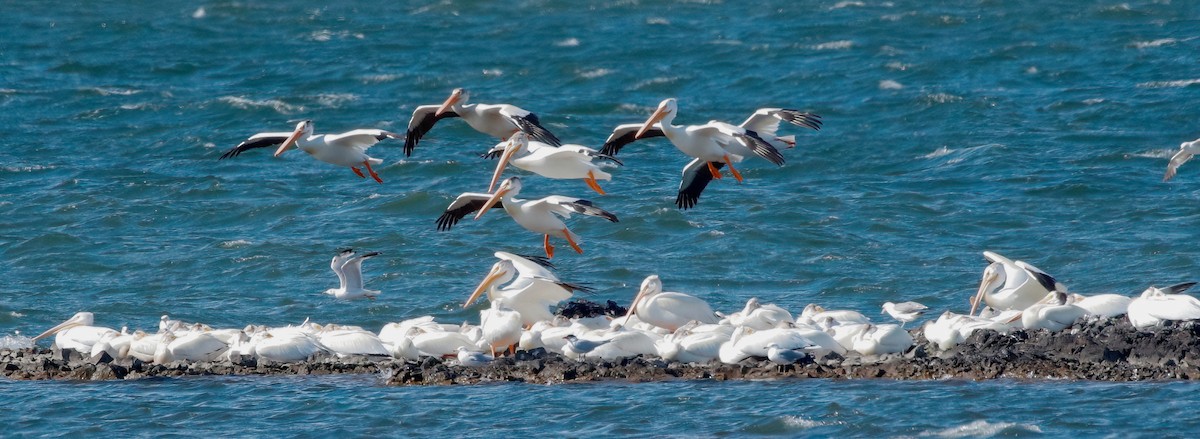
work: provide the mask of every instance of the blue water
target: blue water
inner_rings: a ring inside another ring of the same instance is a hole
[[[478,310],[457,308],[485,273],[496,250],[538,254],[542,240],[496,214],[437,233],[433,221],[460,192],[483,190],[494,163],[475,156],[496,143],[453,119],[437,125],[408,159],[396,140],[374,146],[382,186],[294,151],[277,160],[263,149],[218,162],[218,155],[255,132],[288,130],[296,119],[313,118],[320,133],[368,127],[403,131],[414,106],[440,103],[454,87],[469,87],[474,102],[513,103],[533,111],[564,141],[599,147],[614,125],[643,121],[664,97],[679,98],[679,123],[740,120],[760,106],[792,107],[819,113],[826,122],[820,133],[790,129],[801,140],[781,169],[755,158],[741,166],[746,182],[714,181],[693,211],[678,211],[672,203],[684,157],[662,139],[630,144],[601,197],[579,182],[526,177],[525,194],[587,196],[622,219],[615,224],[588,217],[569,222],[587,253],[578,256],[561,244],[555,261],[562,279],[594,285],[594,300],[629,300],[646,274],[659,273],[669,290],[690,292],[730,311],[753,296],[796,310],[811,302],[875,313],[884,300],[917,300],[937,309],[964,309],[984,266],[980,251],[991,250],[1044,268],[1079,293],[1137,293],[1149,285],[1196,280],[1200,166],[1190,162],[1171,183],[1160,182],[1167,159],[1180,142],[1200,137],[1193,104],[1200,98],[1200,4],[1185,1],[1003,2],[844,1],[688,2],[381,2],[329,5],[325,2],[7,2],[0,40],[0,276],[0,334],[34,334],[84,309],[109,327],[154,328],[160,315],[223,326],[293,324],[308,319],[372,327],[426,313],[447,321],[476,320]],[[32,436],[115,431],[143,437],[186,426],[189,432],[305,435],[441,433],[488,436],[509,427],[530,434],[749,435],[1101,435],[1134,429],[1149,435],[1196,427],[1197,385],[1184,383],[1100,384],[1096,383],[816,381],[386,388],[377,377],[249,378],[151,380],[127,383],[0,383],[5,404],[0,423]],[[335,249],[346,246],[384,252],[364,265],[368,287],[384,291],[375,302],[337,303],[320,292],[337,284],[327,266]]]

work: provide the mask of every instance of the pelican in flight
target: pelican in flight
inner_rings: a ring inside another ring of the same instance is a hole
[[[339,288],[326,289],[325,293],[339,299],[349,300],[363,298],[374,300],[380,294],[380,290],[369,290],[364,288],[361,264],[367,259],[381,254],[378,252],[371,252],[359,255],[352,249],[347,248],[339,251],[333,258],[330,265],[340,282]]]
[[[625,145],[641,138],[664,136],[683,153],[694,159],[684,167],[676,202],[677,206],[682,209],[694,207],[701,193],[711,180],[722,178],[720,167],[727,166],[737,181],[744,180],[733,164],[752,154],[763,158],[779,166],[783,166],[784,158],[775,145],[753,130],[723,122],[713,121],[707,124],[685,126],[672,124],[678,111],[677,102],[673,97],[661,102],[654,113],[642,125],[630,124],[617,126],[601,150],[602,154],[613,156]],[[775,118],[774,128],[778,128],[779,119],[767,112],[762,116],[751,116],[750,126],[769,129],[773,142],[786,142],[785,138],[776,138],[769,119]],[[797,116],[788,110],[787,116],[805,126],[819,127],[819,119],[810,116],[804,117]]]
[[[298,123],[292,132],[276,132],[258,133],[223,154],[219,160],[239,156],[242,152],[252,149],[279,146],[273,156],[277,157],[293,147],[297,147],[318,160],[339,166],[348,167],[361,178],[367,177],[357,167],[362,165],[376,182],[383,183],[371,166],[381,164],[383,160],[367,156],[366,150],[380,141],[388,138],[399,139],[399,134],[377,129],[358,129],[339,134],[314,134],[312,120],[305,120]]]
[[[971,301],[972,307],[969,315],[973,315],[982,301],[998,310],[1021,310],[1041,301],[1052,291],[1066,291],[1066,286],[1060,283],[1047,273],[1023,261],[1014,261],[993,252],[985,251],[984,256],[991,264],[985,268],[977,293]]]
[[[1167,168],[1163,178],[1164,182],[1168,181],[1175,176],[1179,167],[1191,159],[1195,154],[1200,153],[1200,138],[1194,141],[1181,143],[1179,151],[1171,157]]]
[[[501,183],[494,194],[470,193],[462,193],[447,208],[437,221],[438,230],[447,230],[468,214],[477,212],[475,219],[481,217],[485,212],[493,207],[501,207],[520,225],[528,230],[544,235],[544,248],[548,258],[552,258],[554,249],[549,240],[551,236],[563,239],[577,252],[582,254],[583,250],[579,247],[580,237],[568,229],[561,219],[569,217],[571,213],[576,213],[603,218],[612,222],[619,222],[614,214],[594,206],[592,202],[587,200],[556,195],[530,200],[516,199],[522,187],[520,177],[510,177]]]
[[[553,320],[554,314],[549,311],[550,307],[570,298],[574,291],[592,292],[588,287],[560,281],[549,269],[553,267],[547,259],[534,256],[525,256],[499,251],[494,254],[500,261],[496,262],[483,280],[463,304],[464,309],[470,305],[481,295],[486,292],[489,301],[504,299],[506,305],[520,314],[523,326],[530,327],[536,322]],[[513,281],[502,289],[498,287],[508,282]]]
[[[602,154],[593,149],[578,145],[566,145],[555,147],[535,140],[531,141],[528,134],[521,132],[516,132],[508,140],[497,145],[492,151],[502,151],[499,162],[487,191],[491,192],[508,164],[553,179],[582,179],[593,190],[602,195],[606,195],[596,180],[611,180],[612,175],[602,170],[592,159],[596,158],[608,160],[621,164],[619,160],[611,156]]]
[[[505,140],[517,131],[525,132],[535,139],[553,146],[561,145],[559,139],[541,125],[536,114],[510,104],[467,104],[469,97],[469,91],[463,88],[456,88],[441,105],[423,105],[416,108],[409,122],[404,149],[406,156],[410,156],[420,139],[431,130],[438,121],[445,118],[460,117],[476,131]]]
[[[694,320],[700,323],[714,324],[719,322],[716,314],[704,300],[687,294],[675,292],[664,292],[661,279],[658,275],[650,275],[642,283],[625,317],[627,323],[630,316],[635,315],[642,321],[672,332]]]
[[[82,353],[90,353],[94,345],[107,336],[111,337],[119,334],[115,329],[93,326],[95,316],[90,312],[78,312],[69,319],[32,338],[34,342],[55,334],[55,345],[62,349],[72,349]]]

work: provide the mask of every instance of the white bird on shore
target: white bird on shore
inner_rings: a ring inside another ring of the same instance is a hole
[[[1200,300],[1193,296],[1182,293],[1196,284],[1195,282],[1187,282],[1163,288],[1150,287],[1142,293],[1140,297],[1133,299],[1128,306],[1128,317],[1131,323],[1135,328],[1142,329],[1158,325],[1164,321],[1183,321],[1200,319]]]
[[[251,340],[254,355],[260,359],[286,363],[304,361],[316,354],[322,352],[330,352],[327,348],[320,344],[316,336],[310,333],[284,328],[259,332],[252,335]]]
[[[305,120],[298,123],[293,133],[277,132],[258,133],[223,154],[220,159],[235,157],[247,150],[280,145],[273,156],[278,157],[294,146],[302,150],[318,160],[339,166],[349,167],[358,177],[367,178],[357,167],[362,165],[376,182],[383,183],[371,166],[381,164],[382,160],[368,156],[366,150],[380,141],[388,138],[399,139],[399,134],[377,129],[358,129],[339,134],[325,134],[317,135],[313,133],[313,121]]]
[[[642,283],[626,315],[626,322],[631,315],[635,315],[644,322],[663,328],[669,331],[673,331],[693,320],[702,323],[717,323],[718,319],[715,313],[705,301],[694,296],[676,292],[663,292],[662,282],[658,275],[650,275]]]
[[[1014,261],[990,251],[984,251],[983,255],[990,263],[985,269],[977,293],[971,300],[972,307],[969,315],[974,315],[977,308],[983,303],[1001,311],[1013,309],[1020,310],[1040,301],[1051,291],[1066,291],[1066,287],[1044,271],[1022,261]]]
[[[480,311],[481,326],[483,339],[490,348],[493,357],[495,357],[497,347],[501,347],[501,352],[512,351],[511,347],[517,344],[520,340],[522,329],[522,318],[520,314],[507,306],[504,298],[497,298],[491,302],[491,308]]]
[[[882,307],[882,312],[885,312],[896,320],[902,322],[901,328],[907,323],[915,320],[927,311],[928,307],[919,303],[911,301],[899,303],[894,303],[889,301],[884,303]]]
[[[773,328],[784,322],[791,323],[795,321],[790,312],[783,308],[773,304],[762,304],[757,297],[751,297],[742,310],[724,317],[722,321],[734,326],[747,326],[759,330],[763,330]]]
[[[164,364],[176,361],[194,362],[207,361],[214,361],[220,358],[229,348],[229,344],[207,332],[192,331],[177,337],[174,332],[167,332],[162,335],[154,357],[154,362],[158,364]]]
[[[1169,162],[1163,178],[1164,182],[1168,181],[1175,176],[1179,167],[1193,158],[1195,154],[1200,153],[1200,139],[1181,143],[1179,151],[1172,156]]]
[[[1052,332],[1060,331],[1070,326],[1077,320],[1088,314],[1086,310],[1067,301],[1067,294],[1060,291],[1053,291],[1043,301],[1030,306],[1021,311],[1020,319],[1024,328],[1028,330],[1045,329]]]
[[[550,308],[571,297],[574,291],[592,292],[589,287],[563,282],[549,270],[552,266],[547,258],[518,255],[506,252],[499,251],[494,254],[499,260],[463,304],[464,309],[469,306],[485,291],[489,301],[503,299],[508,306],[520,314],[523,326],[529,327],[540,321],[552,320],[554,316]],[[513,281],[502,288],[498,286]]]
[[[78,312],[69,319],[32,338],[34,342],[51,335],[55,335],[55,345],[62,349],[72,349],[86,355],[91,352],[93,346],[108,334],[119,334],[114,329],[103,327],[92,326],[94,322],[94,315],[90,312]]]
[[[460,365],[467,367],[476,367],[483,366],[494,360],[494,356],[490,356],[482,352],[472,351],[465,346],[461,346],[457,349],[457,353],[456,357]]]
[[[358,328],[340,328],[335,326],[334,329],[324,330],[316,334],[317,340],[320,344],[339,357],[344,357],[352,355],[391,356],[392,354],[375,333]]]
[[[892,324],[869,325],[867,329],[854,336],[852,340],[853,350],[863,355],[878,355],[892,353],[903,353],[915,343],[912,336],[898,325]]]
[[[1128,296],[1109,293],[1111,294],[1100,294],[1089,296],[1077,296],[1074,305],[1084,309],[1088,315],[1111,318],[1126,314],[1129,305],[1133,298]]]
[[[339,279],[339,287],[326,290],[325,294],[330,295],[337,299],[348,300],[363,298],[374,300],[381,292],[377,290],[365,289],[362,272],[362,264],[364,260],[380,255],[379,251],[362,254],[356,254],[354,250],[348,248],[339,251],[331,261],[331,268]]]
[[[582,339],[573,334],[563,337],[567,344],[563,347],[563,354],[569,358],[573,358],[577,359],[582,357],[602,346],[611,342],[611,339],[607,340],[592,340]]]
[[[767,349],[766,356],[770,362],[779,365],[790,365],[810,356],[805,348],[783,348],[777,343],[769,343],[766,347]]]

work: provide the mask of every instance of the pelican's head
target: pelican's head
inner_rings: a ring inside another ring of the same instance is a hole
[[[625,323],[627,323],[630,316],[634,315],[639,304],[648,297],[658,294],[662,291],[662,283],[660,277],[655,274],[647,277],[641,284],[640,288],[627,312]]]
[[[484,291],[494,291],[500,285],[509,281],[513,277],[516,272],[515,267],[511,260],[504,259],[494,264],[489,272],[464,303],[462,308],[465,308],[475,301]]]
[[[33,338],[34,342],[67,329],[79,326],[91,326],[94,322],[94,315],[90,312],[78,312],[69,319],[44,332]]]
[[[635,135],[635,139],[639,138],[656,123],[657,123],[667,118],[673,118],[677,110],[677,104],[675,98],[668,98],[660,103],[656,110],[644,124]]]
[[[743,310],[743,314],[748,314],[753,311],[761,307],[760,301],[755,297],[751,297],[747,302]]]
[[[519,177],[514,176],[503,181],[492,195],[481,208],[476,215],[475,219],[479,218],[491,208],[505,196],[508,195],[514,196],[518,194],[522,186],[521,181]]]
[[[504,150],[500,158],[488,188],[489,193],[492,191],[507,165],[513,156],[519,152],[528,148],[529,143],[528,134],[522,131],[517,131],[509,137],[507,141],[503,143]]]
[[[435,113],[435,116],[439,116],[457,104],[465,104],[469,98],[469,91],[464,88],[456,88],[438,109]]]
[[[292,133],[279,147],[274,154],[275,157],[278,157],[292,147],[301,136],[310,136],[313,132],[313,122],[310,120],[303,120],[298,123]]]
[[[974,315],[977,308],[983,301],[986,295],[993,292],[1002,285],[1007,279],[1005,267],[1002,262],[993,262],[986,267],[983,273],[976,295],[972,298],[970,302],[972,306],[969,315]]]

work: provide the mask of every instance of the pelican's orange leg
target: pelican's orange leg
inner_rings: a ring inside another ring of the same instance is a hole
[[[570,232],[566,228],[562,229],[562,230],[566,239],[571,247],[578,253],[581,254],[583,253],[583,250],[575,243],[571,237]]]
[[[373,179],[379,183],[383,183],[383,182],[376,172],[372,169],[370,164],[369,161],[364,161],[363,163]]]
[[[593,171],[589,170],[588,175],[585,179],[586,184],[592,189],[601,195],[606,195],[605,191],[599,186],[597,181],[594,176]]]
[[[351,167],[350,169],[357,175],[361,178],[365,178],[365,176],[359,169],[355,167]]]
[[[722,175],[720,171],[711,163],[713,162],[707,162],[707,165],[710,171],[710,172],[715,179],[721,179]]]
[[[544,236],[544,247],[547,257],[548,258],[552,258],[554,253],[554,247],[550,243],[550,237],[548,234]]]
[[[724,159],[729,168],[730,171],[738,182],[740,183],[743,181],[743,177],[741,175],[734,167],[729,156],[725,154]]]

